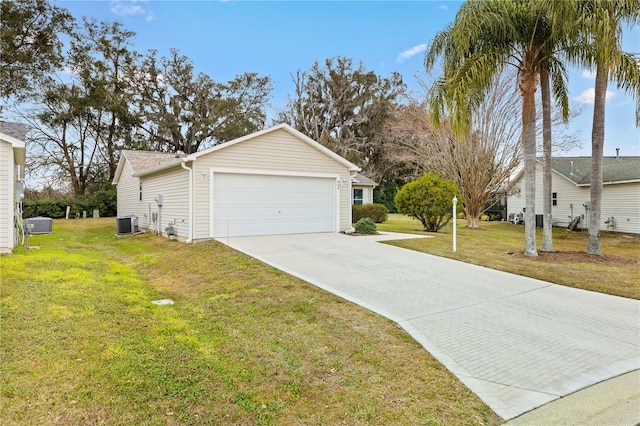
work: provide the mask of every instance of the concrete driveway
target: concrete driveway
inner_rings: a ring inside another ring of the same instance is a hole
[[[596,383],[640,368],[640,301],[569,288],[378,243],[382,240],[416,237],[411,235],[349,236],[335,233],[313,234],[230,238],[220,241],[240,251],[397,322],[434,356],[504,419],[511,419],[544,404]]]

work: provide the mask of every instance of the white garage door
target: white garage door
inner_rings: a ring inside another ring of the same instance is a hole
[[[213,173],[213,237],[267,235],[324,232],[332,232],[336,230],[336,178],[329,178],[223,173]]]

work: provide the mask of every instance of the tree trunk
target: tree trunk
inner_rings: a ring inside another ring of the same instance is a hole
[[[592,125],[592,157],[590,187],[590,192],[591,204],[589,212],[587,253],[601,255],[600,234],[601,204],[603,181],[603,150],[605,131],[605,106],[608,75],[608,70],[603,66],[598,66],[596,72],[593,124]]]
[[[535,123],[536,119],[535,98],[535,73],[528,76],[524,76],[521,85],[521,91],[523,95],[522,121],[523,127],[522,135],[523,139],[524,167],[525,189],[525,212],[524,216],[525,222],[525,244],[524,255],[537,258],[536,237],[535,208],[535,180],[536,158],[536,137]]]
[[[552,129],[551,131],[551,98],[548,73],[546,69],[540,70],[540,85],[542,102],[543,140],[543,188],[542,192],[543,212],[544,219],[543,222],[543,237],[541,250],[544,252],[553,252],[552,227],[552,184],[551,161]]]
[[[467,224],[466,225],[467,228],[476,229],[478,228],[479,217],[475,216],[471,211],[471,210],[468,206],[464,206],[463,211],[464,209]]]
[[[472,205],[465,205],[464,208],[467,223],[466,227],[472,229],[479,229],[480,227],[479,222],[480,224],[480,217],[482,213],[482,206]]]

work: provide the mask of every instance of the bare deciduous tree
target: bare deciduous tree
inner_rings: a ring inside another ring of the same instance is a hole
[[[414,102],[407,106],[398,107],[396,116],[388,123],[387,130],[390,139],[397,147],[395,158],[398,163],[413,162],[422,172],[437,171],[442,177],[455,183],[460,192],[468,228],[478,228],[480,216],[484,210],[486,205],[496,201],[510,189],[510,177],[521,164],[522,158],[520,139],[519,94],[509,82],[508,77],[501,77],[494,85],[481,105],[473,114],[471,134],[463,139],[457,138],[447,122],[443,122],[439,128],[435,128],[424,104]]]

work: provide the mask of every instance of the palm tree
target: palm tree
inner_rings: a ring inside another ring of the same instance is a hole
[[[563,63],[556,58],[557,53],[553,51],[563,45],[558,41],[554,46],[551,42],[547,45],[550,49],[547,57],[548,61],[543,63],[540,69],[540,83],[543,119],[542,118],[543,128],[543,194],[542,198],[543,204],[543,238],[541,251],[546,252],[553,252],[552,227],[552,168],[551,164],[552,146],[551,90],[550,83],[550,75],[554,75],[556,79],[562,78],[553,82],[553,96],[560,106],[563,120],[566,124],[569,118],[568,95],[566,80],[566,70]],[[557,71],[551,71],[551,67],[555,67]]]
[[[459,10],[453,23],[435,36],[425,58],[425,67],[430,70],[442,55],[444,68],[443,75],[434,85],[428,95],[434,121],[438,122],[441,114],[446,108],[451,114],[450,119],[456,132],[464,134],[469,132],[471,112],[479,105],[497,73],[507,66],[516,66],[519,87],[522,98],[522,138],[523,144],[526,206],[525,217],[525,256],[537,256],[535,220],[535,175],[536,151],[535,122],[536,118],[535,95],[541,70],[546,70],[553,82],[554,91],[561,92],[566,74],[562,65],[553,55],[558,38],[547,16],[546,3],[534,0],[508,1],[477,0],[464,3]],[[563,96],[556,96],[557,101]]]
[[[554,10],[553,15],[559,18],[558,25],[567,25],[563,30],[568,37],[567,56],[575,63],[596,69],[594,108],[592,128],[592,157],[590,191],[591,204],[589,215],[587,253],[601,255],[600,238],[601,204],[603,180],[602,174],[603,164],[603,150],[605,131],[604,123],[607,86],[610,80],[617,81],[618,87],[634,93],[637,103],[640,99],[640,56],[621,51],[620,43],[622,32],[622,24],[634,25],[640,23],[640,3],[636,0],[573,0],[552,3],[550,7]],[[640,101],[636,107],[636,125],[640,124]]]

